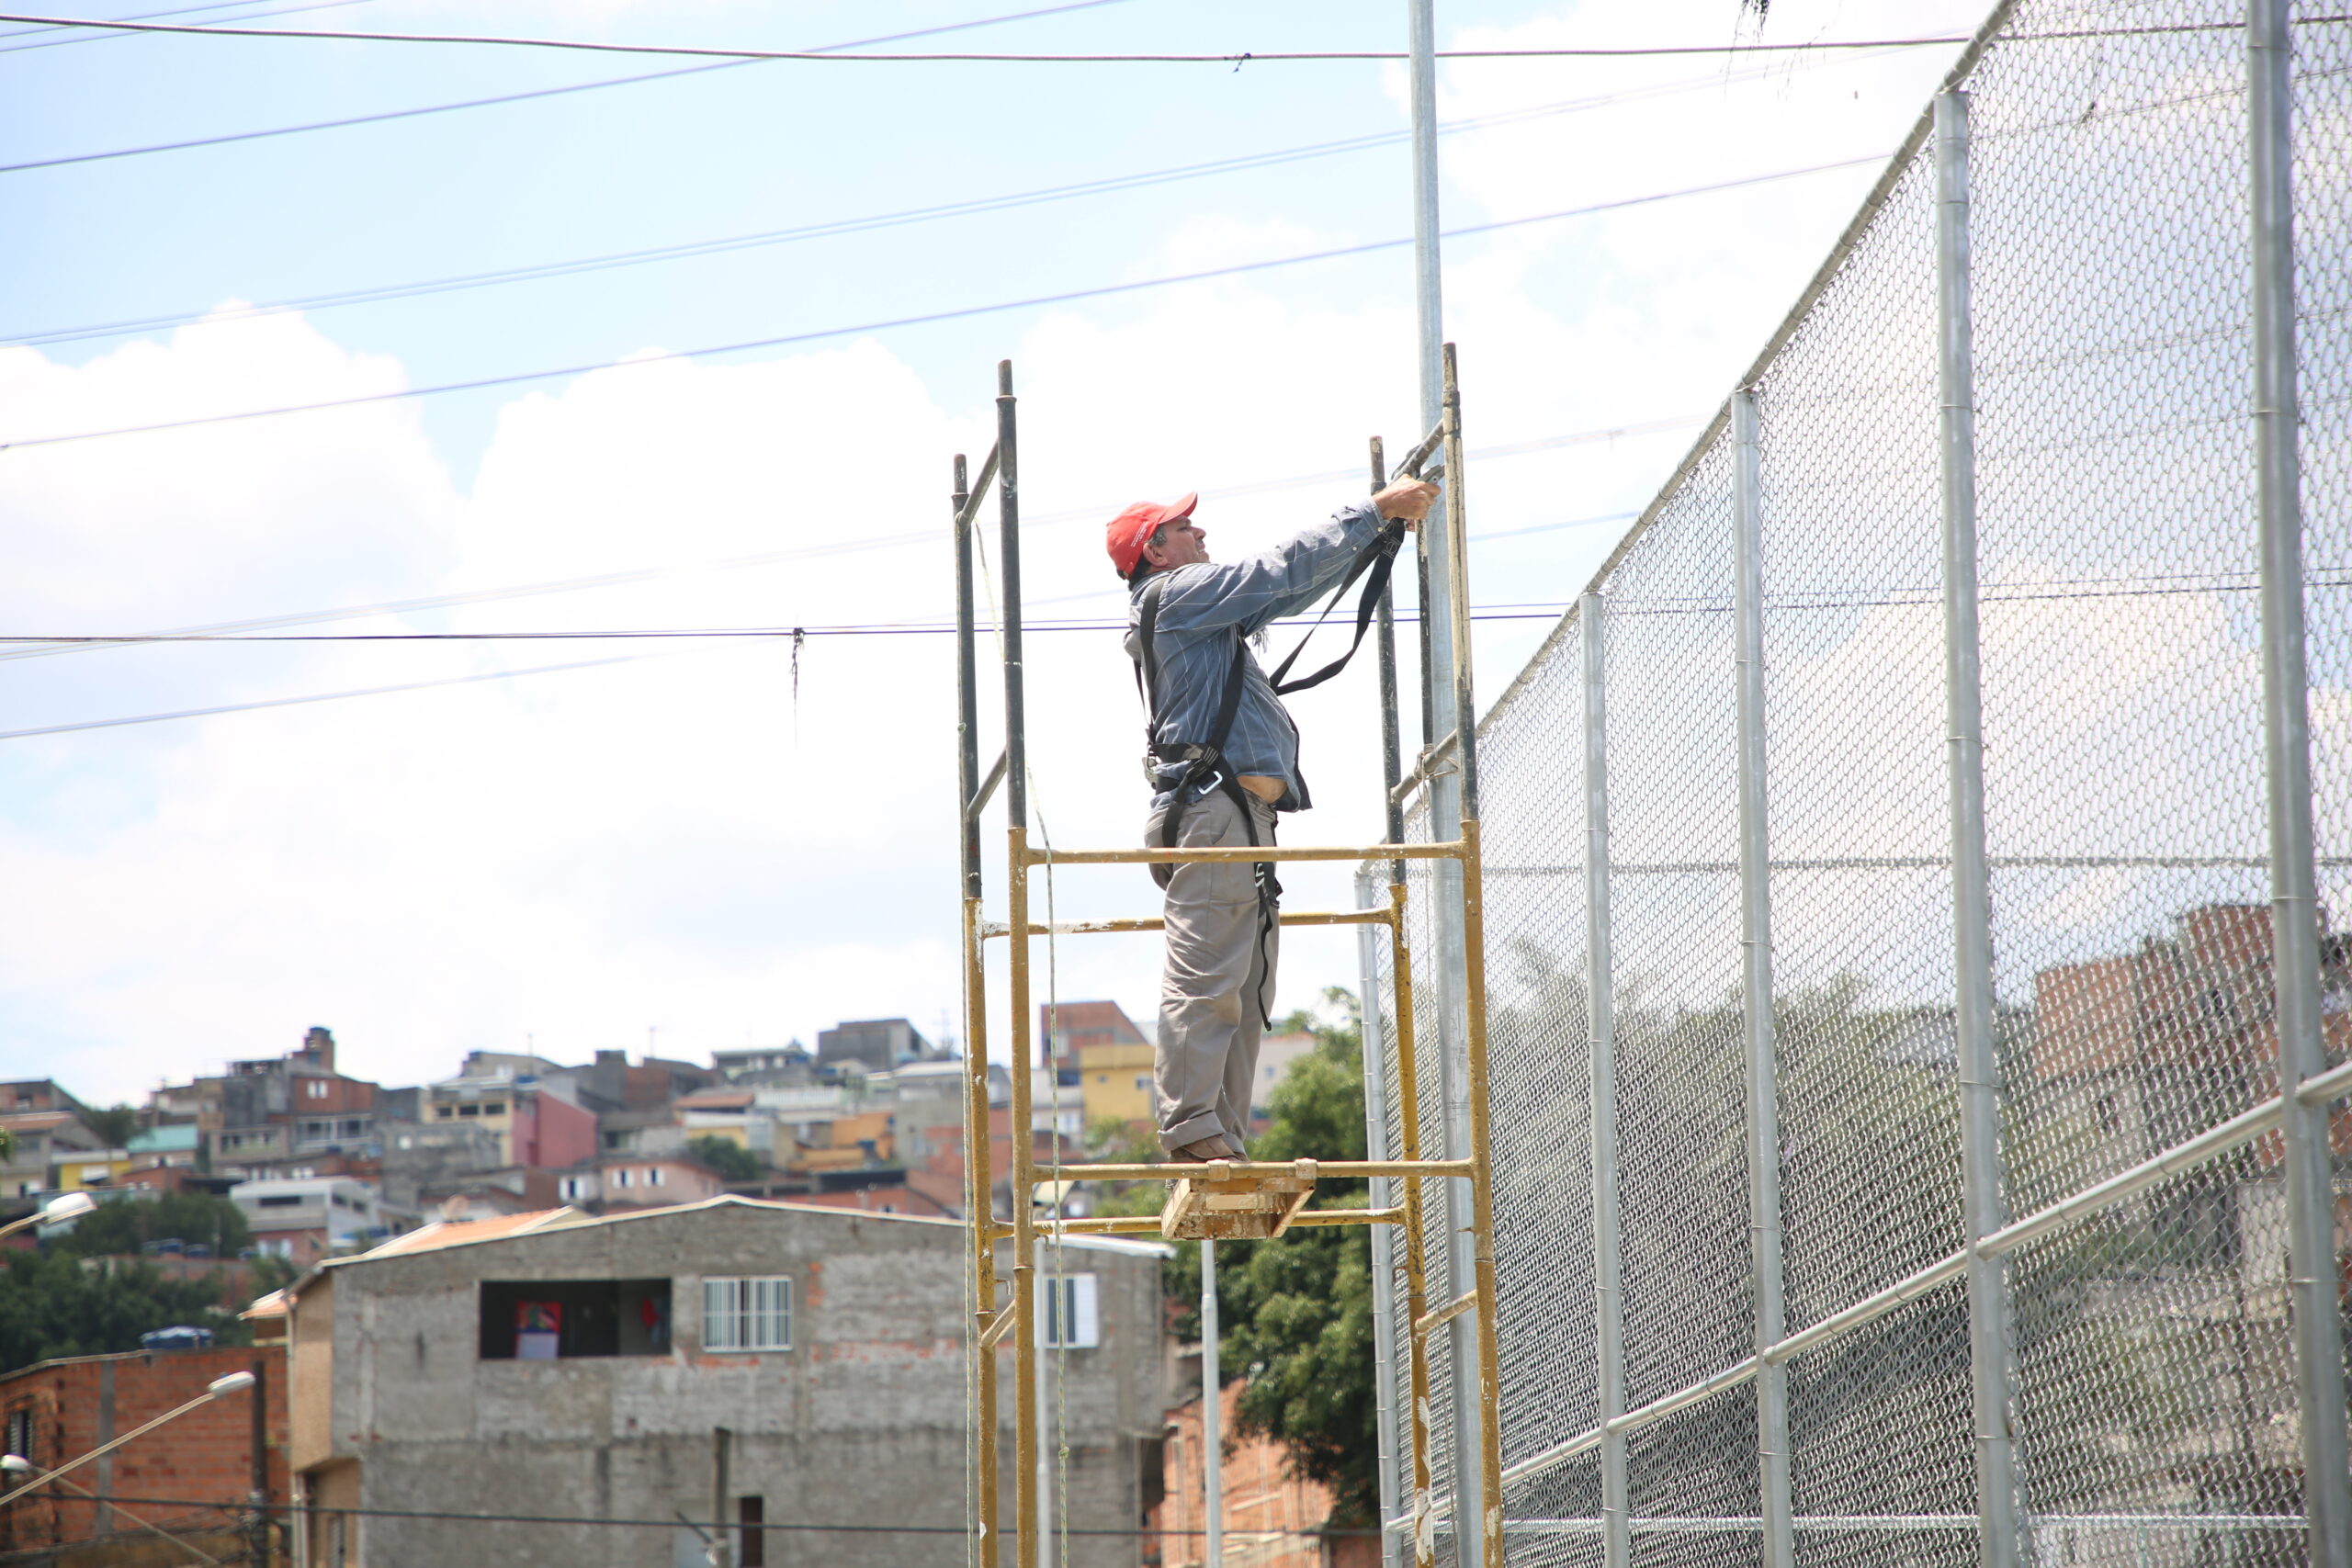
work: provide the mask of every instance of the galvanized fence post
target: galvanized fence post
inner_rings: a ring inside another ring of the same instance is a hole
[[[1984,787],[1976,547],[1976,513],[1970,265],[1967,95],[1950,88],[1937,95],[1934,108],[1939,390],[1939,438],[1943,545],[1949,776],[1955,942],[1955,1032],[1961,1101],[1964,1231],[1971,1244],[2004,1224],[1994,1021],[1995,997]],[[1972,1256],[1967,1269],[1981,1551],[1985,1568],[2014,1568],[2020,1557],[2020,1525],[2011,1419],[2010,1340],[2006,1270],[2000,1258]]]
[[[1582,595],[1577,611],[1582,646],[1588,1032],[1591,1050],[1591,1133],[1597,1354],[1600,1420],[1604,1429],[1600,1448],[1604,1568],[1630,1568],[1630,1515],[1624,1436],[1605,1431],[1607,1423],[1625,1411],[1616,1089],[1605,721],[1606,695],[1602,596],[1590,591]]]
[[[1772,968],[1763,645],[1762,518],[1758,416],[1752,388],[1736,389],[1731,404],[1735,488],[1738,848],[1741,919],[1743,1025],[1748,1090],[1748,1147],[1755,1345],[1758,1354],[1785,1336],[1783,1247]],[[1793,1561],[1793,1529],[1785,1366],[1765,1362],[1757,1377],[1762,1561],[1766,1568],[1789,1568]]]
[[[1395,1263],[1390,1225],[1371,1225],[1369,1229],[1374,1355],[1380,1545],[1384,1568],[1402,1568],[1406,1541],[1390,1525],[1400,1517],[1405,1492],[1396,1406]],[[1379,928],[1366,924],[1357,928],[1361,980],[1360,1032],[1367,1159],[1389,1160],[1385,1013],[1378,959]],[[1369,1203],[1375,1209],[1392,1208],[1399,1199],[1393,1179],[1380,1176],[1370,1179]],[[1368,869],[1356,878],[1357,908],[1380,907],[1377,880]]]
[[[2303,1104],[2299,1086],[2324,1070],[2305,645],[2292,175],[2292,88],[2289,0],[2248,0],[2248,49],[2252,217],[2255,393],[2267,825],[2293,1335],[2311,1563],[2334,1568],[2352,1562],[2352,1476],[2347,1476],[2347,1445],[2328,1103]]]

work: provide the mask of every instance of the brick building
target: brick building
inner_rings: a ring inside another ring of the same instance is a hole
[[[0,1377],[0,1430],[6,1450],[20,1454],[43,1471],[51,1470],[203,1393],[209,1382],[234,1371],[252,1371],[258,1379],[254,1390],[204,1404],[66,1478],[100,1495],[153,1500],[130,1505],[140,1517],[167,1529],[214,1529],[237,1521],[221,1510],[247,1507],[257,1491],[281,1507],[288,1499],[288,1388],[283,1346],[137,1352],[47,1360]],[[0,1552],[25,1551],[138,1529],[114,1509],[78,1499],[61,1487],[51,1487],[0,1509]]]
[[[1379,1568],[1378,1539],[1371,1533],[1327,1533],[1324,1529],[1334,1501],[1328,1486],[1289,1474],[1287,1450],[1266,1438],[1238,1436],[1231,1430],[1231,1402],[1237,1384],[1227,1392],[1219,1494],[1225,1568]],[[1205,1557],[1204,1445],[1201,1400],[1197,1397],[1167,1412],[1161,1494],[1149,1515],[1157,1536],[1145,1550],[1158,1552],[1158,1568],[1201,1568]]]

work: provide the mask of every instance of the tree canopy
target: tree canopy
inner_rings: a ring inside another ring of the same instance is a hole
[[[744,1182],[758,1179],[764,1167],[756,1154],[731,1140],[713,1134],[695,1137],[689,1140],[686,1146],[689,1155],[717,1171],[728,1182]]]

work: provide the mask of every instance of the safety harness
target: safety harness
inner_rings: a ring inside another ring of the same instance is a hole
[[[1161,573],[1146,587],[1138,605],[1136,671],[1139,692],[1147,708],[1146,778],[1157,787],[1161,766],[1186,763],[1159,828],[1159,847],[1174,848],[1188,807],[1213,789],[1223,792],[1237,807],[1251,847],[1259,845],[1250,796],[1223,756],[1245,684],[1246,637],[1238,624],[1234,627],[1231,657],[1208,738],[1204,741],[1163,743],[1155,630],[1167,574]],[[1276,697],[1320,684],[1343,671],[1362,643],[1391,573],[1404,527],[1388,523],[1357,556],[1316,621],[1268,679]],[[1285,679],[1315,632],[1359,577],[1364,580],[1353,637],[1346,651],[1316,671],[1295,680]],[[1261,913],[1260,941],[1262,945],[1277,923],[1276,907],[1282,891],[1272,862],[1253,863],[1252,871]],[[1149,867],[1158,885],[1167,888],[1174,872],[1173,863],[1156,863]],[[1261,1021],[1271,1023],[1261,998]]]

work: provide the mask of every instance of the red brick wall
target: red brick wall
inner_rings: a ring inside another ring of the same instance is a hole
[[[31,1420],[31,1461],[46,1472],[90,1451],[100,1444],[104,1385],[110,1367],[113,1384],[112,1432],[118,1436],[202,1393],[207,1384],[226,1373],[263,1367],[266,1399],[268,1474],[271,1497],[281,1504],[288,1500],[286,1364],[282,1345],[194,1351],[140,1353],[48,1361],[0,1378],[0,1421],[21,1414]],[[128,1504],[135,1513],[158,1523],[220,1520],[220,1513],[183,1502],[243,1505],[252,1495],[252,1393],[241,1392],[196,1408],[68,1477],[85,1488],[117,1497],[167,1500]],[[95,1532],[96,1508],[54,1486],[0,1509],[0,1551],[87,1539]],[[101,1485],[101,1464],[111,1465],[110,1485]]]

